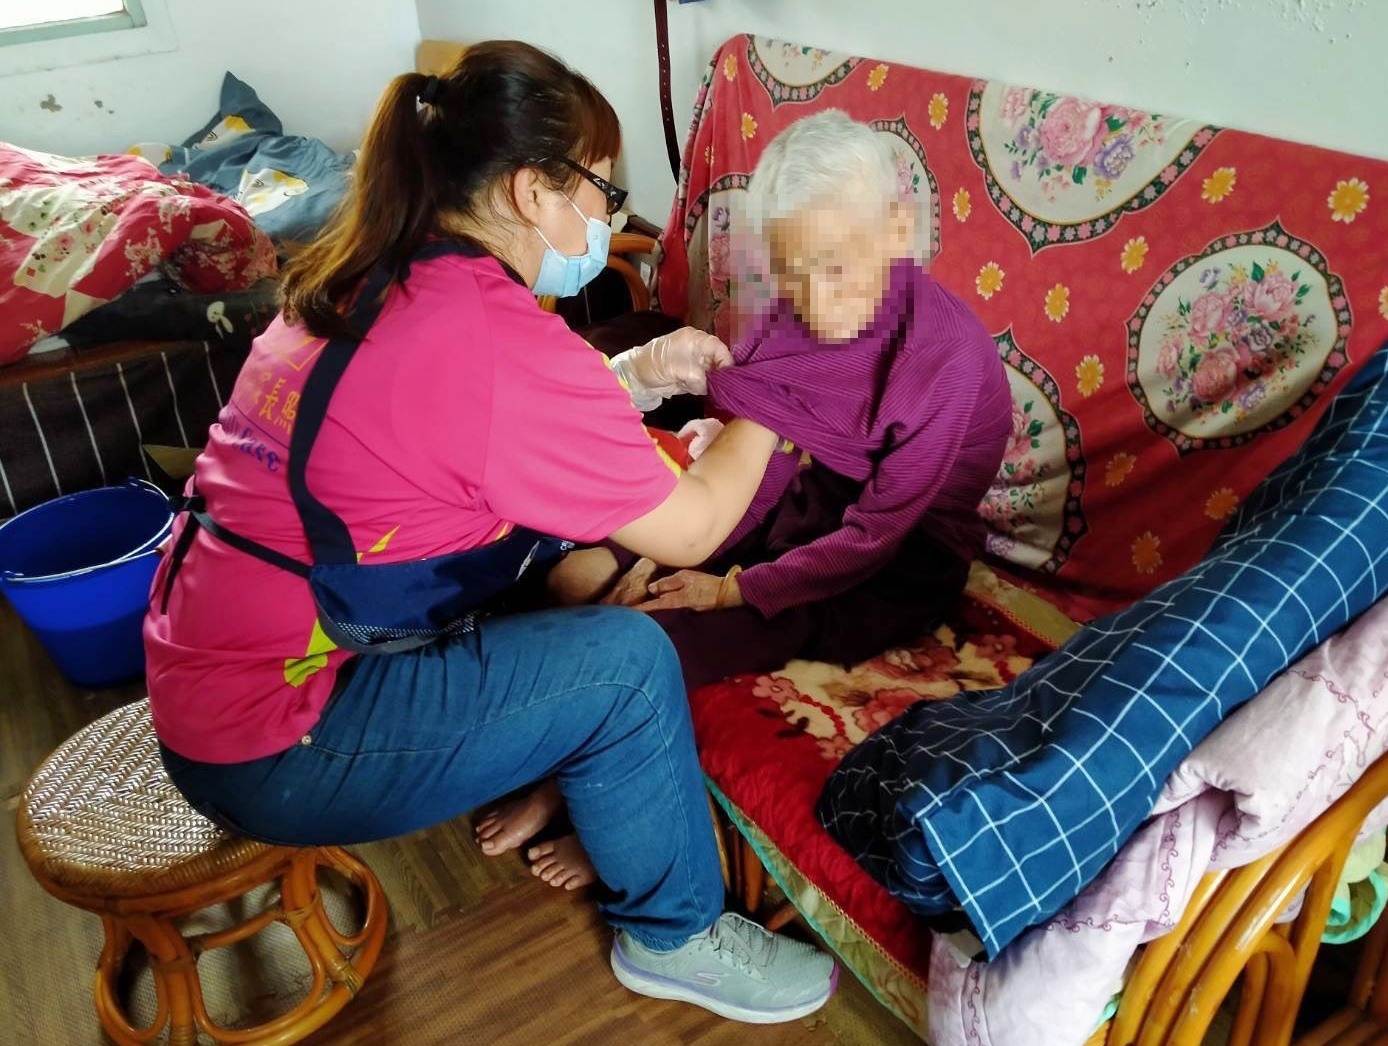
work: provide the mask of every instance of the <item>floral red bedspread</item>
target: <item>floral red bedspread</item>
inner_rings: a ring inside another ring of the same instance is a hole
[[[658,291],[663,310],[726,335],[738,289],[739,251],[729,246],[751,173],[767,142],[801,116],[834,106],[873,126],[897,152],[902,193],[920,199],[934,214],[934,275],[974,308],[996,340],[1014,390],[1014,438],[982,509],[991,530],[990,550],[999,561],[1079,618],[1128,604],[1196,563],[1250,490],[1301,445],[1336,392],[1388,337],[1388,163],[1028,87],[972,79],[758,37],[737,36],[722,46],[709,69],[686,146],[678,194],[664,236]]]
[[[203,292],[244,289],[277,270],[273,245],[238,204],[202,186],[161,175],[149,162],[134,156],[63,157],[0,143],[0,364],[21,359],[33,344],[122,293],[157,266],[190,291]]]
[[[894,1007],[906,1016],[923,1006],[931,939],[923,922],[887,893],[820,826],[813,810],[828,776],[849,748],[920,700],[946,700],[966,691],[999,688],[1065,639],[1075,626],[1048,606],[998,580],[988,569],[975,565],[966,596],[950,618],[912,647],[894,650],[847,670],[819,663],[794,662],[776,674],[740,677],[698,691],[691,699],[701,760],[715,787],[873,947],[906,971],[915,993],[888,986],[894,978],[872,971],[875,991],[895,996]]]

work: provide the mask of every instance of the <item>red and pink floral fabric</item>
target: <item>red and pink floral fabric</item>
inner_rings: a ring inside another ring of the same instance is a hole
[[[874,126],[898,152],[902,190],[927,202],[933,215],[934,274],[973,305],[994,335],[1014,388],[1014,438],[982,511],[991,528],[990,552],[1017,577],[1081,619],[1128,603],[1197,562],[1252,488],[1303,441],[1327,403],[1367,356],[1388,341],[1388,163],[1019,86],[974,80],[742,35],[725,44],[710,67],[687,145],[679,193],[665,235],[659,290],[661,308],[728,336],[736,293],[734,231],[748,179],[765,144],[796,118],[832,106]]]
[[[163,176],[148,162],[135,156],[105,156],[77,159],[36,152],[0,143],[0,364],[21,359],[33,344],[121,293],[158,265],[187,289],[202,292],[242,289],[277,271],[273,245],[239,205],[201,186]]]

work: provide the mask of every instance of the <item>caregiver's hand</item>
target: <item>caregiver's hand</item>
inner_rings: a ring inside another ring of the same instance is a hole
[[[735,571],[722,577],[692,570],[683,570],[649,585],[649,591],[655,598],[638,605],[636,609],[647,613],[664,610],[681,609],[704,611],[741,606],[743,602]]]
[[[619,580],[606,597],[601,600],[601,604],[633,608],[647,601],[650,595],[650,584],[660,568],[652,559],[642,558]]]
[[[686,446],[691,460],[697,460],[712,443],[724,427],[724,423],[714,418],[693,419],[682,427],[677,436]]]
[[[643,411],[653,409],[664,399],[677,394],[705,395],[708,371],[731,366],[733,361],[728,347],[716,337],[692,327],[685,327],[613,357],[613,368],[629,387],[634,405]]]

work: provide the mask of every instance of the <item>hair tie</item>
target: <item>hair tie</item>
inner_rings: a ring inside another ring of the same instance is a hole
[[[434,75],[428,75],[417,95],[417,100],[420,104],[431,106],[435,104],[435,100],[442,85],[440,78]]]

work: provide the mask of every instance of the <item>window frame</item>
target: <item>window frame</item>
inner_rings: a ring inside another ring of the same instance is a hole
[[[149,24],[145,13],[143,0],[121,0],[122,10],[102,14],[61,20],[45,21],[0,30],[0,47],[55,40],[106,32],[144,28]]]
[[[178,45],[166,0],[126,0],[126,15],[116,14],[0,30],[0,78],[27,74],[176,50]],[[138,20],[132,13],[136,8],[139,12]]]

